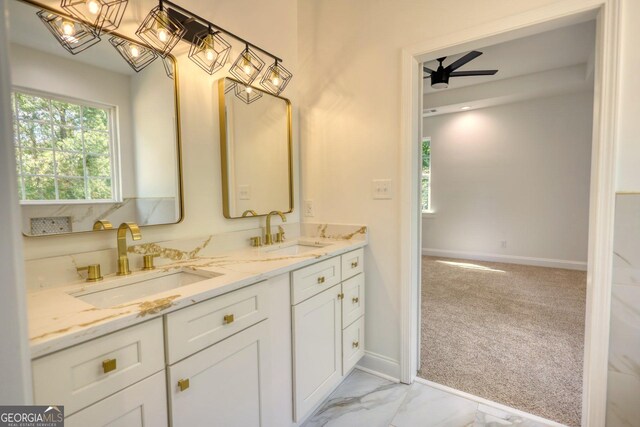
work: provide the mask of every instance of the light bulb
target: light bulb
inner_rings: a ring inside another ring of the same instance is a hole
[[[75,26],[72,22],[68,21],[63,21],[61,27],[64,34],[64,35],[69,36],[73,36],[75,33]]]
[[[160,41],[164,43],[165,42],[169,39],[169,33],[167,29],[165,28],[159,28],[157,32],[157,37]]]
[[[277,87],[278,86],[280,85],[281,81],[279,74],[277,71],[274,71],[272,75],[272,77],[271,81],[273,85]]]
[[[252,87],[248,86],[246,86],[245,90],[247,94],[251,94],[253,90]]]
[[[98,14],[100,10],[101,9],[100,4],[97,0],[87,0],[86,3],[87,8],[90,13],[94,15]]]
[[[140,55],[140,49],[137,45],[131,44],[130,47],[130,53],[133,58],[138,58]]]
[[[248,59],[245,55],[242,67],[242,69],[244,72],[246,74],[250,76],[252,74],[253,70],[253,68],[250,59]]]

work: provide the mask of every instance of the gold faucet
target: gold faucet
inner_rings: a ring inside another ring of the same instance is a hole
[[[279,215],[282,220],[282,222],[286,222],[286,218],[284,214],[280,211],[272,211],[267,215],[266,220],[265,241],[265,245],[269,245],[273,244],[273,237],[271,233],[271,218],[272,214],[276,214]]]
[[[248,209],[250,210],[246,210],[242,213],[242,217],[247,217],[248,215],[257,216],[258,216],[257,212],[254,210]]]
[[[117,275],[121,276],[131,274],[127,252],[127,241],[126,243],[127,230],[130,230],[133,240],[141,240],[141,233],[138,225],[132,222],[127,222],[120,225],[117,231],[118,268]]]
[[[114,229],[113,228],[113,226],[110,221],[103,219],[101,219],[94,222],[93,227],[93,231],[108,230]]]

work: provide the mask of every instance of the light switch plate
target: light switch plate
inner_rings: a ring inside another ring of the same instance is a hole
[[[238,196],[239,200],[250,200],[251,196],[250,185],[239,185],[238,188]]]
[[[313,217],[314,215],[313,202],[312,200],[305,200],[304,202],[303,209],[303,213],[305,217]]]
[[[373,179],[372,182],[372,195],[373,199],[392,199],[392,181],[388,179]]]

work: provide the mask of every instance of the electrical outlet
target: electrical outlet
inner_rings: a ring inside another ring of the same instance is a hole
[[[392,195],[391,186],[392,181],[388,179],[373,179],[372,182],[372,195],[373,199],[392,199]]]
[[[314,215],[313,202],[312,200],[305,200],[304,203],[303,209],[303,213],[305,217],[313,217]]]
[[[501,242],[501,248],[506,249],[507,247],[507,242],[508,241],[504,240],[502,241]]]
[[[239,200],[249,200],[251,199],[251,195],[250,186],[248,185],[239,185],[238,188],[238,196]]]

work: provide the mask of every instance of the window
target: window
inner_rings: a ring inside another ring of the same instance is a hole
[[[422,162],[421,185],[421,202],[422,212],[431,212],[431,190],[430,186],[431,182],[430,175],[430,138],[425,138],[422,142]]]
[[[68,202],[92,200],[105,201],[115,201],[117,197],[113,169],[113,108],[86,104],[34,93],[15,90],[12,95],[14,131],[14,141],[16,148],[18,184],[18,191],[22,203],[54,201],[64,201]]]

